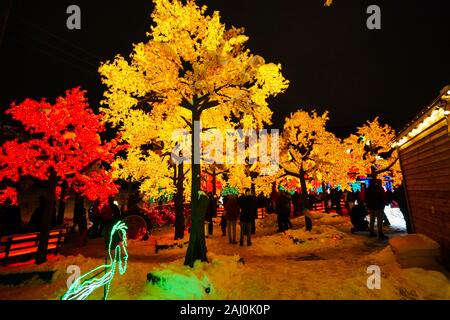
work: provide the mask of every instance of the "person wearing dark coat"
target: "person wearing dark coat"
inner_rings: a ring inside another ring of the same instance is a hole
[[[371,237],[375,236],[374,227],[375,219],[377,220],[378,238],[381,239],[389,239],[383,233],[383,218],[384,210],[386,203],[386,199],[385,192],[381,184],[381,180],[376,178],[370,185],[367,189],[365,194],[366,198],[366,205],[370,215],[370,235]]]
[[[363,231],[368,231],[368,228],[369,224],[365,219],[368,213],[366,208],[364,204],[362,203],[358,203],[360,204],[354,206],[350,209],[349,213],[353,227],[351,228],[351,232],[353,233]]]
[[[342,199],[342,191],[341,191],[337,189],[336,188],[332,194],[332,207],[333,205],[336,209],[336,213],[340,215],[342,215],[341,199]]]
[[[208,223],[208,235],[213,235],[213,218],[217,216],[217,200],[216,196],[211,193],[209,193],[208,196],[210,200],[208,206],[205,219]]]
[[[289,229],[290,222],[289,224],[290,211],[291,207],[290,208],[291,199],[290,195],[289,195],[284,191],[280,191],[279,195],[277,199],[276,207],[278,226],[278,232],[282,232],[288,229]]]
[[[229,200],[229,196],[225,196],[223,199],[223,206],[224,208],[222,216],[221,215],[220,225],[222,233],[222,236],[226,236],[227,234],[227,225],[226,214],[225,205],[228,200]]]
[[[239,207],[238,200],[236,195],[230,195],[225,204],[225,217],[227,225],[227,230],[229,242],[231,244],[237,244],[236,237],[236,227],[240,209]]]
[[[252,199],[253,204],[252,209],[252,213],[251,230],[251,234],[255,235],[256,233],[256,220],[258,217],[258,200],[254,193],[251,191],[250,190],[250,195]]]
[[[276,188],[274,184],[272,187],[272,191],[270,195],[270,200],[268,213],[272,213],[276,212],[276,204],[278,196],[278,191],[277,193]]]
[[[102,222],[101,215],[101,211],[100,200],[98,199],[93,202],[93,203],[90,209],[88,210],[90,211],[89,218],[91,221],[93,223],[89,232],[90,233],[90,237],[95,239],[96,238],[101,235],[101,233],[103,228],[101,226]]]
[[[264,208],[266,205],[266,199],[262,193],[260,193],[257,198],[257,207],[260,208]]]
[[[357,198],[357,196],[353,190],[347,193],[347,195],[346,203],[347,203],[348,210],[352,210],[350,209],[355,205],[355,201]]]
[[[251,193],[250,189],[246,189],[245,194],[239,198],[238,202],[240,209],[240,223],[241,227],[240,240],[240,245],[243,246],[244,242],[244,234],[247,238],[247,245],[250,246],[252,245],[251,239],[252,229],[252,222],[256,219],[257,209],[257,205],[255,197]]]
[[[78,230],[80,237],[79,247],[80,246],[85,246],[87,242],[88,229],[87,226],[87,212],[84,205],[84,197],[78,196],[77,196],[75,200],[74,211],[74,229],[77,224],[78,226]]]

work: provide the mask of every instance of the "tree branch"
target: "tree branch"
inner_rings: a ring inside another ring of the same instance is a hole
[[[185,122],[188,126],[189,128],[193,129],[193,127],[192,123],[183,116],[180,116]]]
[[[372,174],[377,175],[378,175],[382,173],[390,170],[395,164],[398,160],[398,158],[396,158],[390,165],[383,169],[376,171]]]
[[[181,107],[186,109],[190,111],[193,111],[193,107],[191,102],[183,95],[185,94],[182,94],[182,100],[180,105]]]
[[[288,170],[282,166],[280,167],[287,173],[284,175],[288,175],[299,178],[301,177],[300,173],[296,173],[289,170]]]
[[[217,101],[209,101],[209,100],[201,104],[200,108],[198,110],[199,114],[200,114],[204,111],[211,108],[215,107],[219,105]]]

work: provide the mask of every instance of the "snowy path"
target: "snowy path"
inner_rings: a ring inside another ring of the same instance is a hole
[[[401,269],[387,243],[368,238],[365,234],[355,235],[349,234],[350,224],[347,218],[315,213],[313,233],[306,233],[303,229],[303,217],[292,219],[294,229],[284,233],[276,233],[276,218],[272,215],[258,221],[257,232],[250,247],[229,244],[227,238],[221,235],[220,227],[216,224],[214,236],[207,239],[209,264],[199,264],[193,269],[183,266],[183,259],[186,247],[166,249],[156,254],[153,240],[171,243],[173,230],[166,228],[156,232],[155,238],[148,241],[130,241],[128,247],[130,256],[127,273],[113,280],[110,299],[450,299],[450,282],[442,273],[417,269]],[[103,262],[102,239],[90,240],[87,247],[83,248],[83,256],[75,254],[79,250],[71,243],[65,244],[62,255],[50,258],[49,262],[38,267],[28,264],[0,268],[0,274],[46,270],[55,270],[52,282],[48,284],[36,279],[17,287],[0,286],[0,299],[56,299],[65,292],[65,283],[68,276],[66,269],[68,265],[80,265],[82,274]],[[382,290],[369,290],[366,284],[368,276],[367,267],[373,264],[379,265],[382,272]],[[147,283],[147,276],[150,272],[163,278],[165,282],[154,284]],[[102,293],[100,289],[91,298],[100,299]]]

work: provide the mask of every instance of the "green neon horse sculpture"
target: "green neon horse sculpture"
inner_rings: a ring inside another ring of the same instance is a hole
[[[120,221],[114,225],[111,231],[108,247],[108,254],[110,263],[101,265],[81,276],[75,281],[71,285],[68,290],[61,298],[61,300],[85,300],[97,289],[105,286],[105,290],[104,299],[106,300],[110,289],[111,281],[113,280],[117,267],[121,276],[126,272],[128,258],[128,254],[126,249],[127,245],[126,235],[127,227],[124,223]],[[118,235],[122,241],[114,247],[114,256],[111,254],[113,243]]]

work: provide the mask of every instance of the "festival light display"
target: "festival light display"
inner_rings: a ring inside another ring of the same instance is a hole
[[[135,44],[129,58],[118,55],[113,60],[103,63],[99,69],[103,84],[107,86],[104,103],[105,120],[121,132],[122,138],[130,147],[126,157],[117,160],[114,167],[119,178],[142,181],[141,191],[152,192],[160,187],[167,192],[176,188],[173,183],[170,157],[164,155],[172,153],[177,142],[173,138],[176,131],[185,130],[192,146],[200,146],[199,128],[196,134],[189,134],[201,123],[201,128],[228,129],[238,127],[245,129],[262,128],[271,122],[272,112],[268,105],[268,99],[286,90],[289,83],[282,75],[280,64],[268,63],[260,56],[252,54],[245,46],[249,38],[242,28],[226,28],[217,11],[208,16],[206,6],[198,6],[195,1],[163,0],[154,0],[155,8],[152,14],[153,24],[145,42]],[[196,213],[201,204],[196,195],[201,186],[201,152],[194,147],[194,153],[186,162],[191,179],[189,187],[180,182],[177,187],[186,189],[187,199],[191,198],[192,213]],[[145,171],[133,169],[145,166]],[[186,137],[181,133],[176,137]],[[158,197],[157,193],[149,197]]]
[[[327,112],[321,115],[314,112],[310,113],[302,110],[299,110],[286,119],[281,141],[281,165],[286,175],[300,179],[302,195],[307,200],[308,179],[313,179],[336,185],[346,186],[348,181],[347,169],[350,165],[348,159],[345,147],[340,140],[333,133],[326,131],[326,124],[329,118]]]
[[[234,195],[238,195],[239,193],[238,189],[236,187],[230,186],[225,186],[221,191],[221,196],[226,197],[224,196]]]
[[[362,126],[358,128],[356,133],[351,135],[343,141],[349,151],[348,157],[351,161],[351,165],[347,167],[353,172],[358,172],[358,176],[376,177],[381,175],[389,174],[395,181],[397,185],[401,182],[402,176],[398,159],[398,153],[392,146],[392,141],[394,141],[396,134],[393,128],[386,124],[381,124],[377,116],[373,121],[368,121]]]
[[[129,59],[119,56],[102,64],[99,70],[103,83],[108,86],[104,108],[105,120],[120,130],[123,141],[130,145],[126,157],[117,159],[114,164],[116,178],[143,182],[140,189],[148,198],[157,198],[160,190],[173,193],[175,188],[169,156],[184,136],[173,137],[175,131],[186,130],[187,136],[191,133],[193,114],[197,115],[203,127],[223,130],[238,127],[245,129],[263,127],[271,122],[272,111],[268,107],[267,99],[285,90],[289,84],[281,74],[281,65],[266,62],[262,57],[252,54],[244,47],[249,38],[240,29],[232,28],[227,30],[217,11],[211,16],[206,15],[206,7],[198,7],[194,1],[177,1],[157,0],[152,17],[156,24],[148,34],[150,40],[136,45]],[[192,179],[184,182],[180,184],[186,190],[185,199],[190,200]],[[153,142],[154,149],[144,148]],[[194,174],[194,180],[200,179],[200,175]]]
[[[449,111],[442,108],[438,108],[433,110],[430,115],[423,120],[417,127],[413,129],[403,136],[400,140],[393,143],[392,146],[394,148],[399,147],[403,145],[436,123],[442,119],[449,116]]]
[[[126,272],[128,259],[127,246],[127,240],[126,236],[127,232],[127,228],[126,224],[120,221],[114,225],[111,231],[108,247],[108,254],[110,263],[101,265],[81,276],[77,280],[73,282],[66,293],[62,296],[61,300],[86,300],[97,288],[105,287],[104,299],[106,300],[110,290],[111,282],[114,278],[117,269],[117,267],[121,276]],[[121,242],[113,248],[113,244],[117,241]],[[113,249],[114,255],[110,254]]]
[[[44,99],[40,101],[28,99],[19,104],[13,103],[6,113],[21,124],[27,133],[28,139],[18,139],[5,142],[0,148],[0,181],[10,188],[0,190],[0,201],[5,201],[8,197],[14,204],[17,200],[17,195],[14,189],[22,176],[30,176],[43,181],[51,179],[52,171],[60,187],[64,181],[69,188],[91,200],[100,199],[105,202],[110,195],[115,195],[118,191],[109,171],[104,170],[100,163],[108,163],[112,162],[116,153],[124,147],[119,147],[116,139],[106,142],[102,142],[99,134],[103,132],[105,128],[101,120],[101,115],[96,115],[89,107],[86,96],[86,92],[77,87],[66,91],[65,95],[57,98],[53,105]]]

